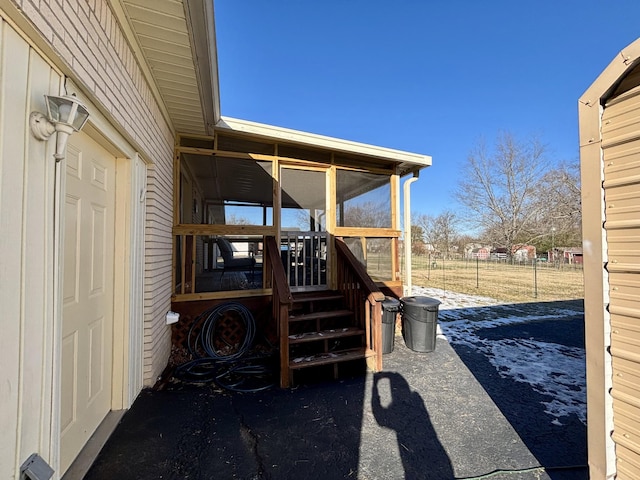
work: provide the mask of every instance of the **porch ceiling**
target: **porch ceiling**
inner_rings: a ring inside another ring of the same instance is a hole
[[[183,159],[192,175],[196,178],[199,186],[205,196],[204,201],[210,201],[220,199],[237,202],[247,202],[255,204],[268,206],[272,204],[273,190],[271,172],[263,166],[253,162],[240,162],[230,159],[190,154],[183,154]],[[309,182],[305,176],[309,172],[298,170],[289,170],[286,190],[282,192],[281,204],[284,208],[310,208],[325,209],[325,184],[321,182]]]
[[[201,135],[212,135],[214,126],[220,115],[216,48],[212,0],[112,0],[112,7],[122,24],[144,70],[165,116],[176,132]]]
[[[248,202],[267,205],[271,203],[273,192],[271,181],[271,173],[260,167],[257,163],[249,162],[236,162],[214,157],[189,154],[184,154],[183,158],[192,174],[197,180],[199,186],[205,196],[205,200],[220,199],[238,202]]]

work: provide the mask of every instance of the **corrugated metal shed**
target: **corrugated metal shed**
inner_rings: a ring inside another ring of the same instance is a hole
[[[612,437],[616,444],[618,478],[640,478],[640,155],[640,87],[636,87],[620,94],[605,104],[602,119],[602,143],[604,167],[605,228],[609,261],[606,267],[609,277],[609,312],[611,316],[611,349],[613,373],[613,386],[612,391],[614,428]],[[634,74],[636,81],[640,79]]]
[[[591,478],[640,479],[640,39],[621,52],[580,100],[580,140],[581,152],[585,278],[585,324],[587,355],[589,458]]]

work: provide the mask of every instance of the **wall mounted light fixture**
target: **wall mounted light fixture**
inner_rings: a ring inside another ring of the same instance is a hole
[[[75,95],[55,96],[45,95],[47,107],[47,115],[35,111],[30,114],[30,125],[33,136],[40,140],[47,140],[54,132],[58,132],[57,136],[56,151],[54,155],[56,162],[64,159],[68,137],[73,133],[82,129],[89,117],[89,114],[85,106],[77,99]]]

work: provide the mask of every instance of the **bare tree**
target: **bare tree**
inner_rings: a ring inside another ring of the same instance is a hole
[[[390,224],[390,207],[383,201],[380,202],[368,201],[350,204],[344,209],[344,218],[341,226],[364,227],[369,227],[373,228],[388,227]]]
[[[578,162],[572,163],[563,163],[547,172],[542,178],[538,187],[537,202],[538,220],[530,232],[530,236],[534,236],[538,239],[539,247],[547,250],[551,248],[551,244],[566,246],[575,246],[581,244],[581,225],[582,221],[580,179],[580,167]],[[550,239],[555,238],[555,242]]]
[[[477,237],[472,236],[468,234],[460,234],[455,241],[455,246],[459,253],[466,256],[476,245],[481,243]]]
[[[225,223],[228,225],[250,225],[251,221],[247,218],[234,213],[228,214]]]
[[[420,225],[416,225],[415,215],[413,220],[412,218],[411,233],[411,243],[412,253],[415,255],[423,255],[428,252],[424,240],[424,233],[423,229]]]
[[[456,214],[450,211],[445,211],[436,216],[432,216],[424,214],[416,216],[414,223],[422,229],[425,241],[443,255],[446,256],[450,254],[452,246],[456,243],[459,234],[457,230],[458,218]]]
[[[466,208],[465,219],[474,227],[486,235],[486,240],[497,245],[505,247],[509,256],[514,246],[522,242],[522,236],[539,217],[537,197],[538,185],[547,168],[544,145],[534,138],[524,142],[505,132],[498,135],[494,148],[490,150],[482,141],[472,150],[461,173],[456,193],[457,200]]]

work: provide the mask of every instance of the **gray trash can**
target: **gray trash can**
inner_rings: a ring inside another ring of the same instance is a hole
[[[401,299],[402,317],[402,331],[404,340],[407,347],[417,352],[431,352],[435,350],[438,313],[438,308],[441,302],[434,298],[415,296],[410,297],[404,297]]]
[[[394,348],[395,329],[397,312],[400,310],[400,302],[395,298],[387,296],[382,303],[382,353],[387,354],[392,352]]]

